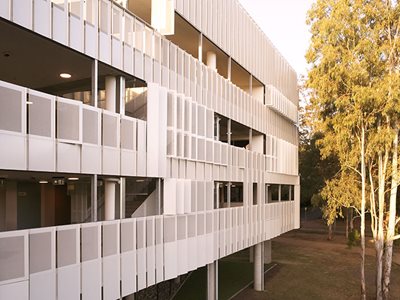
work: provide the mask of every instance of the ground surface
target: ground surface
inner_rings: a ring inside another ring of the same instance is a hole
[[[234,298],[235,300],[250,299],[297,299],[301,300],[306,299],[359,299],[360,291],[360,256],[359,247],[348,248],[343,235],[336,235],[333,241],[328,241],[325,233],[311,230],[299,230],[290,232],[273,240],[273,262],[277,263],[276,267],[267,273],[265,282],[266,292],[256,292],[250,287]],[[375,299],[374,295],[375,291],[374,273],[375,263],[373,242],[367,241],[366,271],[368,299]],[[400,285],[399,246],[395,250],[394,262],[392,269],[391,299],[400,299]]]
[[[219,300],[228,299],[253,280],[253,264],[249,262],[249,250],[245,250],[220,260],[218,265],[219,285],[218,289],[219,293]],[[207,271],[206,266],[193,272],[173,300],[202,300],[207,298]]]
[[[301,230],[293,231],[274,239],[272,243],[273,251],[272,253],[274,268],[266,274],[265,281],[266,292],[256,292],[250,287],[241,292],[234,300],[266,299],[270,300],[302,300],[359,299],[360,257],[359,246],[348,248],[344,234],[345,227],[339,223],[336,228],[336,234],[333,241],[327,241],[326,228],[321,220],[311,220],[303,222]],[[228,299],[243,287],[253,280],[253,267],[248,258],[248,251],[243,251],[238,254],[225,258],[219,262],[219,300]],[[206,299],[206,268],[201,268],[192,274],[175,299]],[[375,261],[373,244],[368,236],[366,263],[366,271],[368,299],[374,299],[375,288],[374,275]],[[396,247],[395,252],[391,282],[391,299],[400,300],[400,247]]]

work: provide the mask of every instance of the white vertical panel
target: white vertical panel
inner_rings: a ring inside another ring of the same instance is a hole
[[[103,299],[115,299],[120,297],[120,232],[119,221],[110,221],[108,222],[103,222],[102,230],[103,250],[102,257],[103,255]]]
[[[184,202],[185,192],[185,180],[181,179],[179,179],[177,180],[176,193],[176,214],[184,214],[185,206]]]
[[[187,241],[187,217],[185,216],[178,216],[177,219],[177,247],[178,267],[178,274],[183,274],[187,272],[188,268],[188,259],[190,259],[188,254]]]
[[[99,0],[99,58],[100,60],[106,63],[111,64],[111,2],[104,0]]]
[[[6,0],[4,1],[0,1],[0,17],[10,20],[11,14],[11,0]]]
[[[81,231],[81,277],[81,287],[82,299],[85,300],[101,298],[102,276],[101,246],[101,223],[96,223],[94,224],[82,224]]]
[[[165,280],[168,280],[174,278],[178,275],[178,269],[177,271],[178,265],[177,249],[176,228],[176,216],[165,216],[164,219],[164,268]]]
[[[81,280],[80,272],[80,253],[79,248],[80,244],[79,229],[79,225],[67,225],[65,226],[57,227],[57,299],[63,300],[79,299],[81,288],[80,284]]]
[[[147,286],[155,285],[156,281],[156,267],[155,262],[156,264],[155,242],[155,221],[154,217],[147,217],[146,220],[146,267],[147,273],[146,271],[147,279]]]
[[[157,84],[150,83],[148,84],[147,99],[147,140],[152,142],[148,144],[147,151],[147,172],[148,176],[158,177],[159,170],[158,169],[160,160],[159,155],[160,145],[159,147],[160,127],[159,121],[160,117],[159,98],[160,94],[159,92],[159,88]],[[166,134],[166,131],[162,133]]]
[[[12,13],[13,21],[18,24],[29,29],[32,29],[32,20],[33,12],[32,1],[30,0],[12,0]]]
[[[156,250],[156,283],[161,283],[164,279],[164,256],[163,225],[163,217],[161,216],[156,216],[155,219],[155,233],[156,239],[155,237],[156,246],[155,244]]]
[[[19,281],[19,282],[2,285],[0,285],[0,298],[3,299],[27,300],[29,299],[29,283],[26,279],[26,281]]]
[[[147,146],[146,137],[146,122],[141,120],[137,120],[137,175],[140,176],[145,176],[146,174],[146,150]]]
[[[137,242],[137,251],[136,249],[137,257],[137,289],[138,291],[146,288],[146,265],[147,267],[146,260],[146,218],[138,218],[136,223],[136,227],[137,233],[136,232]]]
[[[0,168],[9,169],[17,169],[22,170],[27,168],[26,152],[27,148],[25,135],[26,133],[26,89],[15,85],[0,81],[0,97],[2,100],[0,103],[0,144],[4,145],[8,145],[8,147],[0,147]]]
[[[56,291],[55,248],[55,228],[38,229],[32,230],[31,229],[29,238],[30,258],[29,256],[30,269],[29,292],[31,300],[39,299],[42,300],[50,300],[56,298]]]
[[[39,0],[33,2],[34,7],[33,8],[33,27],[34,31],[49,38],[50,38],[51,30],[51,0]],[[0,17],[1,15],[1,3],[0,5]],[[9,1],[7,0],[5,1],[1,1],[7,3]]]
[[[137,274],[136,265],[136,219],[125,219],[121,221],[121,296],[126,296],[136,292],[136,278]]]
[[[164,198],[163,196],[164,202],[164,214],[168,215],[172,215],[176,214],[177,210],[177,180],[175,179],[169,178],[165,178],[164,181],[164,190],[163,188],[164,194]]]

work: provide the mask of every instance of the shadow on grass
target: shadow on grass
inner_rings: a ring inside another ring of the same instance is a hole
[[[218,295],[220,300],[228,299],[252,281],[253,281],[253,263],[249,263],[249,251],[247,249],[220,260],[218,264],[218,273],[219,277],[218,284]],[[192,272],[192,273],[175,297],[174,300],[185,300],[189,299],[194,300],[202,300],[207,299],[207,267],[202,267]],[[266,264],[265,269],[269,268]]]

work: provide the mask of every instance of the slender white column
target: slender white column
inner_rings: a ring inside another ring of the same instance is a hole
[[[105,82],[106,110],[107,110],[111,112],[116,112],[116,94],[117,96],[116,89],[117,88],[116,81],[116,77],[114,76],[106,76],[105,81]]]
[[[116,179],[106,179],[104,184],[105,210],[105,220],[115,220],[115,191]],[[115,76],[106,76],[105,81],[105,92],[106,100],[105,106],[106,110],[112,112],[116,112],[117,81]]]
[[[106,179],[104,182],[104,186],[105,186],[104,190],[105,204],[105,220],[114,220],[115,218],[115,193],[116,185],[117,181],[112,179]]]
[[[259,243],[254,246],[254,289],[257,291],[261,291],[263,290],[264,278],[264,260],[262,248],[264,246],[263,243]]]
[[[217,270],[218,266],[217,265],[217,261],[214,262],[207,265],[207,299],[210,300],[217,300],[218,298],[218,284],[217,279],[218,281]]]
[[[91,77],[91,93],[92,91],[91,105],[95,107],[98,107],[98,62],[97,60],[93,60],[92,62]]]
[[[271,240],[268,240],[264,241],[264,263],[271,263],[272,259],[272,253],[271,244]]]
[[[91,197],[92,201],[91,216],[91,220],[92,222],[96,222],[98,217],[97,214],[97,174],[94,174],[91,178]]]
[[[203,59],[203,35],[201,32],[199,35],[198,55],[198,59],[201,63]]]
[[[210,51],[208,51],[207,54],[207,59],[206,63],[207,61],[207,66],[213,69],[214,70],[218,69],[217,68],[216,61],[216,54],[214,52]]]

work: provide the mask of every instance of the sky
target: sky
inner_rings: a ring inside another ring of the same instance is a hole
[[[307,71],[307,64],[304,56],[307,50],[309,44],[310,36],[308,28],[305,23],[306,19],[306,15],[314,0],[238,0],[255,21],[266,34],[275,46],[283,55],[299,75],[306,75]]]

